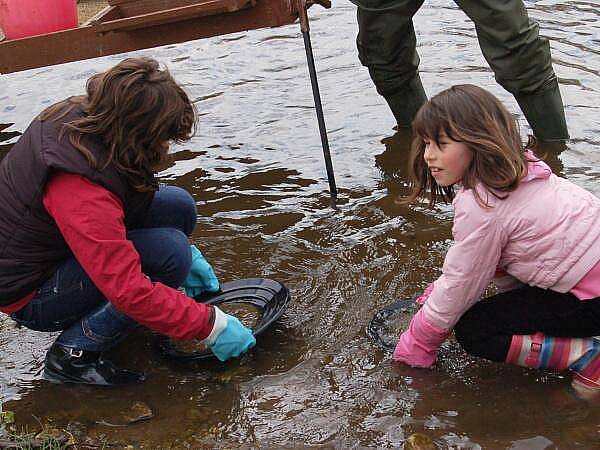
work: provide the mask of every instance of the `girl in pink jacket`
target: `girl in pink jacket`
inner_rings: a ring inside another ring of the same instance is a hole
[[[437,350],[453,330],[459,343],[468,353],[495,361],[503,361],[533,368],[569,369],[574,373],[573,386],[579,393],[589,397],[600,391],[600,340],[594,336],[600,335],[600,200],[589,192],[562,178],[555,176],[546,164],[536,159],[531,150],[535,144],[533,138],[523,147],[517,122],[497,98],[483,89],[470,85],[453,87],[438,94],[422,107],[413,122],[414,138],[411,162],[412,192],[407,201],[425,197],[432,205],[439,201],[452,201],[455,215],[453,229],[454,243],[447,253],[441,275],[420,299],[423,305],[397,343],[393,359],[418,367],[431,367],[435,362]],[[482,295],[492,280],[496,282],[498,294],[482,300]]]

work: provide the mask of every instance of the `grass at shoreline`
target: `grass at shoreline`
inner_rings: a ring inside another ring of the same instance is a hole
[[[51,437],[44,439],[40,439],[36,433],[29,433],[25,432],[23,433],[10,433],[1,438],[0,439],[0,448],[24,450],[36,449],[37,450],[58,450],[67,449],[71,444],[67,442],[67,438],[57,438]]]

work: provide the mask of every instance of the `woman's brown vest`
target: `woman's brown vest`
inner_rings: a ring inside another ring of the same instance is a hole
[[[82,113],[80,107],[76,107],[58,121],[47,121],[34,120],[0,164],[0,305],[7,305],[20,299],[41,286],[65,260],[72,256],[71,252],[55,223],[43,206],[42,197],[47,180],[53,171],[62,171],[81,175],[111,191],[122,200],[125,211],[125,223],[127,228],[135,228],[143,220],[154,193],[140,193],[130,188],[125,178],[111,165],[103,170],[93,169],[84,155],[71,145],[66,135],[59,139],[59,132],[62,124],[81,117]],[[106,159],[106,150],[100,139],[85,141],[86,145],[101,165]]]

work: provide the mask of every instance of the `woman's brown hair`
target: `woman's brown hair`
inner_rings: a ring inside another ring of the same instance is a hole
[[[84,114],[82,118],[65,123],[60,135],[67,134],[72,145],[86,156],[91,166],[102,170],[112,163],[128,180],[129,184],[138,191],[150,191],[158,188],[153,172],[167,157],[169,141],[182,142],[189,140],[194,132],[196,117],[195,110],[186,93],[175,81],[166,69],[161,69],[157,61],[149,58],[128,58],[106,71],[92,76],[86,84],[86,95],[69,98],[46,109],[38,116],[42,120],[60,120],[73,106],[80,104]],[[98,162],[86,146],[86,140],[94,136],[100,137],[107,150],[106,161]]]
[[[413,122],[413,131],[414,135],[409,166],[411,192],[403,203],[410,203],[419,198],[427,198],[431,207],[438,201],[450,202],[455,196],[453,186],[442,187],[437,184],[424,159],[425,143],[428,139],[438,143],[444,133],[449,139],[466,144],[472,152],[472,160],[461,182],[465,188],[472,189],[477,200],[483,206],[487,206],[487,202],[483,200],[475,187],[480,184],[490,193],[500,199],[506,198],[509,193],[517,188],[521,179],[527,172],[527,159],[524,150],[535,146],[535,139],[531,136],[524,149],[517,121],[496,97],[482,88],[472,85],[456,85],[437,94],[421,107]]]

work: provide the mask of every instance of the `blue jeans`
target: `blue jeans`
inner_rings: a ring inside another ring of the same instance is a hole
[[[49,280],[44,283],[30,302],[22,309],[11,315],[20,324],[36,331],[55,331],[64,330],[55,341],[63,346],[90,351],[105,351],[117,344],[124,336],[134,321],[115,308],[95,286],[75,258],[71,257],[63,263]],[[175,288],[179,287],[188,274],[191,263],[191,255],[188,237],[196,225],[196,208],[194,199],[186,190],[172,186],[161,186],[149,208],[146,219],[139,228],[127,230],[127,237],[134,245],[140,256],[142,270],[150,279]]]

